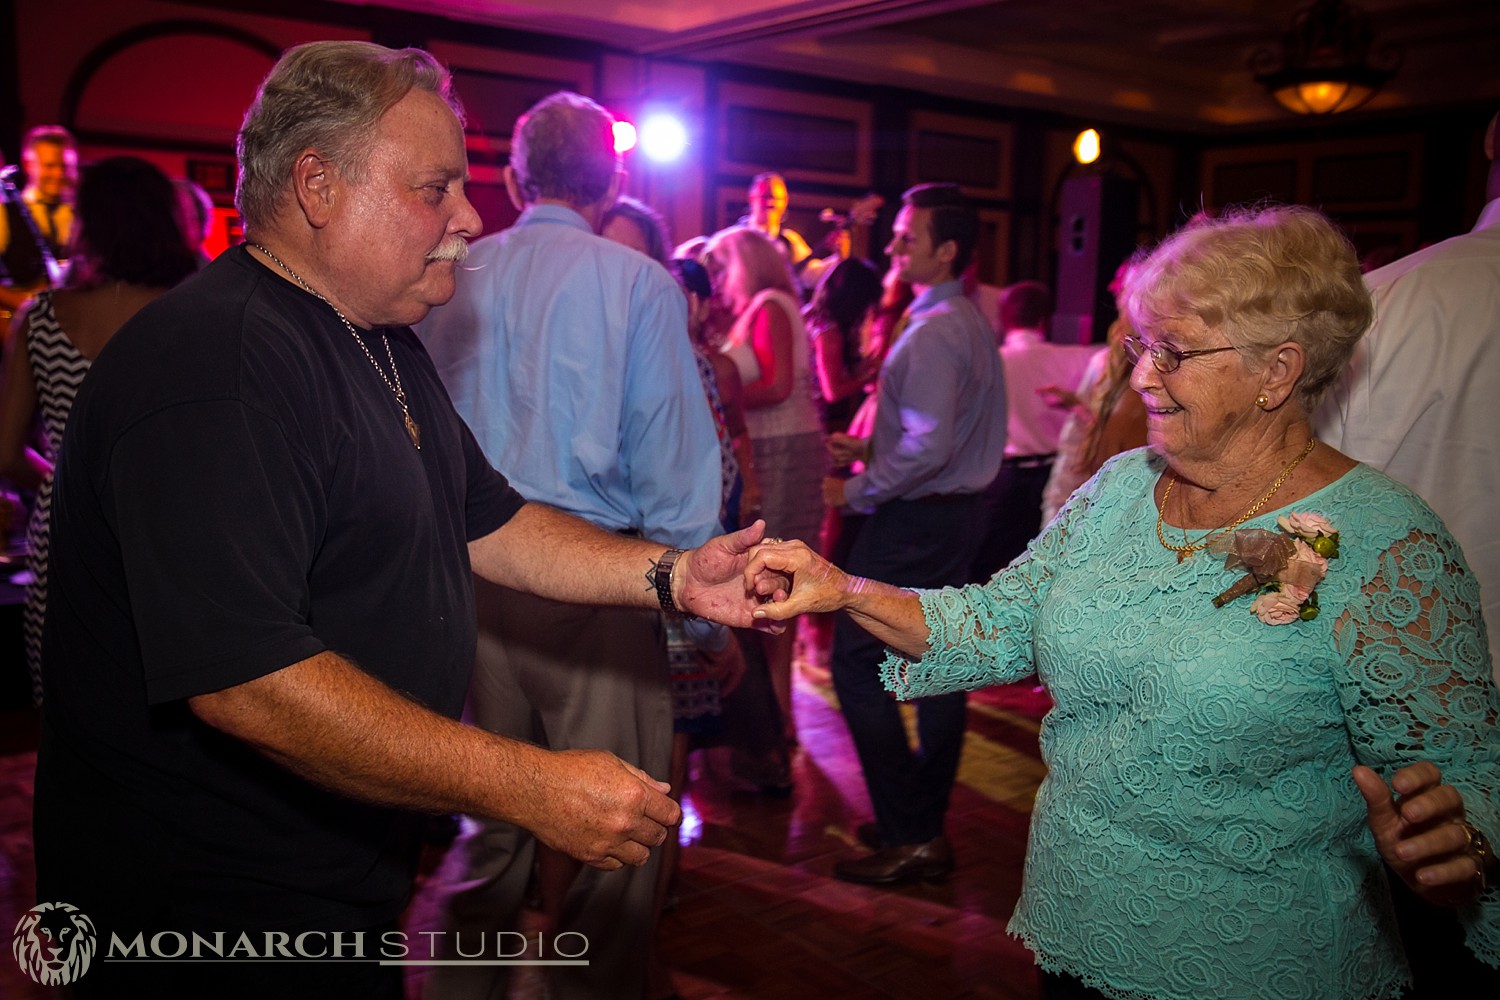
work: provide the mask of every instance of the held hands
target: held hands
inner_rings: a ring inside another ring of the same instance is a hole
[[[925,655],[930,637],[919,594],[864,577],[852,576],[820,557],[801,541],[772,539],[758,546],[752,554],[745,575],[746,586],[769,598],[753,613],[762,620],[779,622],[810,612],[847,611],[855,623],[892,649],[916,659]]]
[[[1433,763],[1422,761],[1396,771],[1389,786],[1374,770],[1361,765],[1353,768],[1353,778],[1367,805],[1368,824],[1383,860],[1418,894],[1429,903],[1452,907],[1472,901],[1480,886],[1480,859],[1468,850],[1470,838],[1464,824],[1465,814],[1462,796],[1456,788],[1442,782],[1441,772]]]
[[[785,588],[787,582],[772,575],[758,582],[748,571],[751,550],[764,537],[765,523],[758,519],[750,526],[729,534],[719,536],[684,554],[674,569],[672,582],[675,606],[692,614],[735,628],[756,628],[762,631],[779,632],[783,628],[753,617],[753,613],[768,596]]]
[[[805,613],[842,610],[850,592],[853,578],[820,556],[800,540],[771,540],[757,547],[752,554],[745,572],[746,586],[755,588],[768,599],[754,613],[758,617],[774,621],[783,621]]]
[[[652,848],[661,845],[682,815],[679,807],[667,794],[670,787],[607,752],[594,750],[547,752],[536,774],[539,805],[529,822],[524,823],[542,842],[598,869],[609,870],[644,864]]]

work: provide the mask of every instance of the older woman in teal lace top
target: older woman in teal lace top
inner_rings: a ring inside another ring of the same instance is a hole
[[[1392,916],[1386,865],[1427,902],[1456,908],[1468,948],[1481,963],[1500,967],[1500,876],[1489,847],[1500,835],[1500,695],[1493,684],[1477,584],[1452,537],[1421,500],[1396,482],[1313,440],[1308,417],[1372,318],[1352,248],[1328,221],[1310,210],[1279,208],[1202,222],[1173,235],[1147,261],[1127,292],[1133,385],[1148,409],[1150,447],[1116,457],[1082,488],[1022,556],[984,585],[916,593],[845,575],[798,542],[767,543],[752,563],[790,576],[790,593],[762,608],[766,618],[844,609],[894,650],[883,668],[886,685],[904,699],[1041,675],[1055,702],[1040,735],[1049,772],[1036,801],[1021,900],[1009,927],[1038,955],[1046,996],[1105,996],[1120,999],[1221,997],[1385,998],[1399,996],[1410,977]]]

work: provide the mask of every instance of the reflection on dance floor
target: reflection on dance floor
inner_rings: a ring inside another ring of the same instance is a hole
[[[679,837],[685,846],[671,908],[664,918],[660,944],[682,1000],[707,998],[937,1000],[962,997],[1028,1000],[1036,995],[1031,955],[1003,931],[1017,896],[1031,804],[1043,771],[1037,755],[1037,725],[1049,702],[1029,682],[981,692],[970,699],[968,738],[947,826],[959,867],[948,883],[879,890],[833,880],[832,865],[855,847],[853,828],[871,816],[858,766],[824,669],[801,664],[795,694],[801,746],[795,762],[795,793],[785,801],[734,788],[722,753],[696,752]],[[0,927],[10,928],[35,899],[30,827],[35,716],[17,711],[0,717]],[[433,886],[442,883],[443,855],[435,848],[404,925],[413,933],[433,926]],[[0,997],[40,1000],[47,994],[22,974],[7,953],[0,961]],[[540,997],[536,979],[519,976],[512,997]],[[413,997],[423,970],[408,972]],[[101,835],[107,835],[108,817],[100,817]]]

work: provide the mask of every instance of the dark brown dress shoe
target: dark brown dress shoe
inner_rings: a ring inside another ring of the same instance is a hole
[[[951,847],[946,837],[940,835],[927,843],[884,848],[864,858],[839,862],[834,867],[834,876],[845,881],[874,885],[895,885],[919,881],[938,882],[945,880],[955,867]]]
[[[855,828],[854,832],[856,840],[862,845],[872,851],[881,850],[882,844],[877,821],[869,821],[858,824]]]

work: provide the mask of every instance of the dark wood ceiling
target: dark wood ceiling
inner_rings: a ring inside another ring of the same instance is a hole
[[[729,62],[794,71],[871,84],[892,84],[938,94],[1180,129],[1212,131],[1295,121],[1254,79],[1250,64],[1259,51],[1274,55],[1294,14],[1307,0],[874,0],[431,0],[377,0],[378,4],[469,21],[592,40],[632,53],[654,57]],[[1486,104],[1500,107],[1500,0],[1351,0],[1367,15],[1377,53],[1401,61],[1395,76],[1358,115],[1374,116]]]

